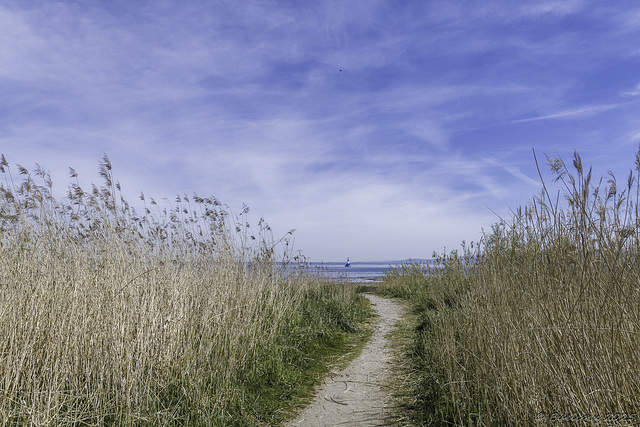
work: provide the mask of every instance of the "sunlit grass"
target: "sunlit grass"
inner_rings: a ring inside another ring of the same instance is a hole
[[[357,323],[370,313],[353,291],[306,274],[304,258],[292,255],[286,238],[276,242],[263,219],[254,227],[248,223],[248,207],[235,217],[216,198],[178,196],[172,206],[160,207],[153,199],[140,195],[142,211],[139,215],[122,196],[119,184],[113,180],[110,160],[105,156],[98,169],[105,184],[86,192],[75,180],[63,201],[53,198],[51,178],[39,165],[33,173],[18,165],[16,174],[2,155],[0,166],[5,178],[0,188],[0,423],[19,425],[104,424],[247,425],[283,419],[287,401],[306,394],[322,353],[329,349],[344,346],[346,333],[357,330]],[[78,177],[71,168],[72,180]]]
[[[583,422],[598,425],[614,420],[625,422],[640,420],[640,381],[637,373],[640,368],[640,230],[638,172],[640,168],[640,158],[636,158],[635,169],[621,186],[612,175],[593,184],[591,171],[584,168],[579,155],[575,152],[572,171],[557,157],[547,159],[561,190],[555,194],[545,182],[542,193],[524,207],[515,211],[511,219],[498,224],[477,244],[441,258],[442,269],[431,269],[418,265],[408,265],[388,275],[380,291],[411,299],[421,318],[412,346],[404,350],[413,359],[415,400],[405,402],[414,412],[415,418],[425,424],[490,425],[532,425],[536,423]]]

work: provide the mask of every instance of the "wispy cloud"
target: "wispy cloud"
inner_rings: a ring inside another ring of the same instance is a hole
[[[546,114],[541,116],[515,120],[508,122],[509,124],[524,123],[544,120],[567,119],[576,119],[588,117],[612,110],[624,106],[631,104],[629,103],[620,103],[616,104],[600,105],[595,106],[583,107],[555,112],[550,114]]]
[[[540,182],[531,178],[523,173],[519,168],[509,164],[502,162],[495,158],[488,157],[483,160],[488,164],[499,167],[503,169],[516,178],[526,183],[536,187],[540,187]]]
[[[550,1],[537,2],[534,4],[529,4],[522,6],[522,11],[524,15],[531,15],[535,16],[544,15],[550,15],[563,16],[579,12],[583,7],[585,3],[583,0],[554,0]]]
[[[627,97],[638,95],[633,22],[624,15],[638,13],[633,5],[613,6],[576,1],[524,4],[498,0],[472,4],[462,1],[393,2],[388,0],[294,4],[220,1],[214,6],[207,1],[121,2],[83,3],[62,0],[44,3],[9,1],[0,6],[0,87],[4,96],[0,111],[0,149],[12,162],[45,164],[64,184],[68,166],[76,167],[84,179],[93,179],[97,162],[105,151],[111,156],[118,177],[134,197],[139,189],[159,199],[179,192],[213,194],[234,206],[246,201],[280,233],[297,227],[297,244],[313,258],[342,259],[342,247],[358,258],[428,257],[433,249],[456,246],[459,240],[495,219],[485,206],[502,213],[523,201],[535,182],[530,150],[588,148],[595,153],[604,134],[612,147],[629,147],[629,136],[638,133],[638,102]]]
[[[630,90],[624,91],[622,92],[622,96],[639,96],[640,94],[640,83],[637,83],[634,88]]]

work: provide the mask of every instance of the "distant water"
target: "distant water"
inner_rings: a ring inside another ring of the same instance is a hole
[[[312,262],[311,267],[325,273],[329,279],[335,280],[346,281],[356,283],[366,283],[382,279],[385,273],[391,268],[400,265],[408,260],[389,261],[379,262],[351,262],[351,267],[345,267],[345,262],[328,262],[322,263]],[[427,260],[412,260],[420,262],[427,262]]]

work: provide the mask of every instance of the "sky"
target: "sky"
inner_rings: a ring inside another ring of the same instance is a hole
[[[56,190],[63,195],[70,182],[68,166],[76,169],[82,183],[100,183],[97,166],[105,153],[111,160],[115,177],[131,202],[142,192],[158,201],[181,194],[216,197],[238,213],[246,202],[254,224],[263,216],[277,239],[293,229],[294,247],[312,261],[373,261],[431,257],[432,253],[459,249],[462,241],[478,241],[483,231],[540,192],[541,185],[532,150],[536,151],[544,180],[552,180],[544,155],[561,155],[569,164],[574,149],[599,177],[611,169],[624,182],[640,143],[640,4],[634,1],[585,1],[332,0],[306,1],[245,0],[62,1],[4,0],[0,2],[0,151],[10,163],[32,168],[38,163],[51,172]]]

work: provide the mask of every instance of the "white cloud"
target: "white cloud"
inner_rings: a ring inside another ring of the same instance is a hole
[[[622,96],[636,96],[640,95],[640,83],[638,83],[633,89],[626,91],[622,92]]]
[[[495,158],[489,157],[482,159],[488,164],[494,166],[499,167],[503,169],[518,179],[525,183],[529,184],[533,186],[539,187],[540,185],[539,181],[537,181],[524,174],[519,168],[509,164],[505,164],[505,163]]]
[[[359,259],[428,256],[445,245],[452,247],[496,219],[485,205],[500,213],[520,201],[536,182],[524,165],[530,162],[530,146],[594,147],[604,134],[635,132],[636,101],[621,103],[612,92],[605,96],[588,86],[596,74],[607,84],[607,69],[616,69],[636,46],[620,37],[613,23],[622,15],[603,6],[593,11],[578,1],[518,4],[498,0],[470,5],[461,1],[395,3],[390,1],[327,2],[290,5],[259,2],[188,2],[167,1],[154,4],[51,2],[26,10],[17,1],[12,7],[0,6],[0,85],[5,95],[0,111],[0,146],[11,162],[41,163],[66,181],[66,166],[77,168],[83,178],[95,181],[97,164],[104,152],[111,156],[117,176],[134,197],[140,189],[159,200],[179,193],[214,195],[235,207],[246,201],[258,217],[264,215],[282,234],[295,226],[300,250],[329,261],[360,252]],[[570,32],[550,24],[571,13],[577,22]],[[616,109],[619,122],[604,113]],[[637,96],[639,86],[622,95]],[[593,42],[583,50],[585,35]],[[596,31],[588,23],[602,23]]]
[[[536,16],[545,15],[551,15],[562,16],[575,13],[581,10],[585,2],[581,0],[554,0],[552,1],[546,1],[534,2],[534,4],[528,4],[522,7],[522,13],[525,15],[532,15]]]
[[[583,107],[555,112],[550,114],[529,118],[509,121],[510,124],[531,122],[543,120],[564,119],[584,118],[612,110],[630,103],[620,103],[618,104],[611,104]]]

